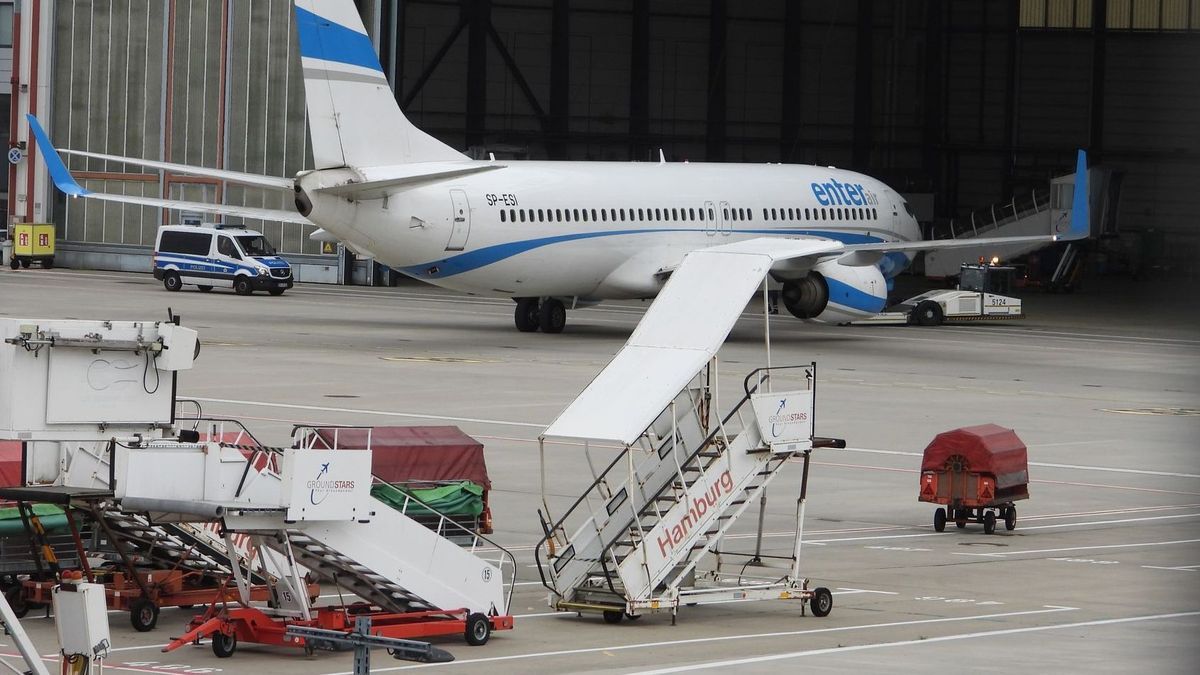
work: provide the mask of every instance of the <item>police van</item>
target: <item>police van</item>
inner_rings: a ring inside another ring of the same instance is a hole
[[[238,226],[218,225],[168,225],[159,227],[154,252],[153,273],[155,278],[162,281],[167,291],[179,291],[184,284],[194,284],[203,292],[209,292],[215,287],[233,288],[237,294],[248,295],[257,290],[263,290],[274,296],[280,295],[293,286],[292,270],[287,262],[276,254],[275,249],[261,233]]]

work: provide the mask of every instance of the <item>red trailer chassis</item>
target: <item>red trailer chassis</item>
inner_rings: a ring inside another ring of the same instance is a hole
[[[231,607],[215,603],[203,614],[198,615],[189,623],[187,632],[164,647],[162,652],[169,652],[186,644],[198,644],[201,639],[210,638],[213,652],[218,658],[232,657],[239,642],[302,648],[307,653],[327,648],[320,640],[287,636],[288,626],[304,626],[351,633],[355,627],[356,616],[367,615],[371,617],[371,633],[380,637],[415,638],[459,634],[472,646],[483,645],[489,640],[492,631],[513,629],[512,615],[489,616],[460,609],[396,613],[386,612],[365,603],[315,608],[311,620],[272,616],[257,607],[240,606]]]

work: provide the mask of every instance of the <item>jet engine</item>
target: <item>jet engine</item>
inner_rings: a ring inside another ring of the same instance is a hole
[[[884,308],[887,298],[887,283],[878,267],[873,265],[863,266],[852,266],[844,265],[835,260],[818,263],[806,276],[784,282],[780,297],[786,309],[797,318],[829,323],[844,323],[876,314]]]

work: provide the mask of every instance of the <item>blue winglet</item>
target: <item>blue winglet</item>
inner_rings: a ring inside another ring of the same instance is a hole
[[[1086,151],[1079,149],[1077,156],[1077,165],[1075,179],[1071,218],[1069,228],[1065,234],[1057,236],[1056,239],[1068,241],[1084,239],[1090,236],[1091,230],[1089,186]]]
[[[59,190],[68,195],[77,197],[89,195],[91,193],[78,184],[72,176],[35,116],[28,114],[26,116],[37,144],[41,149],[51,177]]]

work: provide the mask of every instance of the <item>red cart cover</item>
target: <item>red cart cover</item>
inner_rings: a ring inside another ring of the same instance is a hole
[[[375,427],[371,430],[372,470],[375,476],[388,483],[423,481],[454,481],[469,480],[489,490],[491,486],[484,458],[483,445],[454,426],[412,426],[408,427]],[[366,448],[367,434],[366,429],[320,428],[315,431],[328,448],[333,446],[335,433],[337,446],[342,449]]]
[[[23,483],[22,468],[22,446],[21,441],[9,440],[0,440],[0,487],[22,487]]]
[[[941,433],[925,448],[921,471],[941,471],[950,457],[957,455],[964,458],[969,472],[991,474],[996,478],[996,487],[1001,490],[1027,484],[1028,480],[1027,448],[1013,430],[990,424],[961,428]]]

